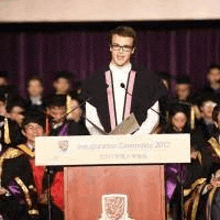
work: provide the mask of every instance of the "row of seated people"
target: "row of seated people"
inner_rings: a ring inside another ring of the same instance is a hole
[[[24,117],[24,112],[32,109],[36,109],[40,111],[45,112],[47,106],[50,101],[51,96],[55,94],[60,95],[67,95],[68,99],[68,110],[75,109],[75,110],[71,112],[68,116],[68,118],[72,117],[77,123],[81,119],[82,111],[80,104],[79,94],[81,90],[76,83],[71,83],[72,76],[71,73],[64,71],[58,71],[53,81],[54,92],[46,97],[43,95],[45,88],[43,85],[43,82],[41,78],[37,76],[33,76],[28,80],[27,89],[28,94],[26,98],[20,96],[16,85],[11,85],[8,83],[9,79],[8,72],[6,71],[0,71],[0,115],[10,118],[16,121],[20,126]],[[74,86],[71,85],[74,84]]]
[[[55,95],[50,98],[50,103],[47,107],[47,114],[45,115],[42,111],[32,109],[26,112],[23,121],[20,126],[8,118],[1,116],[1,131],[0,174],[0,214],[4,220],[12,220],[16,219],[21,220],[26,220],[33,219],[40,220],[51,219],[60,220],[64,219],[64,194],[63,167],[53,166],[55,167],[50,167],[36,166],[34,161],[35,159],[35,137],[46,135],[58,136],[75,135],[85,135],[89,133],[82,123],[79,123],[71,119],[67,119],[67,114],[66,95]]]
[[[219,189],[220,185],[220,146],[219,142],[220,138],[220,106],[216,104],[212,108],[211,115],[213,126],[209,133],[203,133],[203,127],[195,127],[195,129],[191,129],[191,121],[186,106],[178,103],[175,107],[175,104],[169,114],[169,121],[160,129],[160,133],[169,133],[176,134],[187,133],[191,134],[191,163],[187,164],[169,164],[165,165],[166,190],[167,212],[167,219],[205,220],[216,220],[220,218],[220,193]]]

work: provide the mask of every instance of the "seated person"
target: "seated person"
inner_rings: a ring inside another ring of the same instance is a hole
[[[37,76],[33,76],[29,79],[28,84],[27,90],[28,92],[28,99],[26,101],[26,108],[29,109],[31,108],[35,109],[39,109],[38,110],[43,112],[45,109],[45,101],[43,97],[43,84],[42,80],[38,77]]]
[[[24,100],[20,97],[16,97],[16,99],[12,99],[8,101],[7,108],[6,106],[7,114],[8,118],[9,118],[14,121],[17,122],[17,123],[20,127],[23,121],[25,116],[24,117],[25,111],[25,104]]]
[[[3,219],[10,220],[16,219],[21,220],[38,219],[39,215],[39,211],[36,207],[37,197],[32,171],[30,163],[30,158],[33,157],[33,153],[30,148],[23,144],[19,144],[17,147],[10,145],[0,156],[0,165],[1,175],[0,180],[1,184],[0,191],[0,213],[3,217]],[[25,137],[28,132],[27,127],[24,131]]]
[[[191,92],[191,85],[189,77],[187,76],[188,75],[184,76],[177,78],[175,87],[176,97],[177,100],[185,102],[191,102],[190,98]]]
[[[220,65],[218,64],[213,64],[209,66],[207,73],[207,79],[208,85],[203,87],[198,93],[198,97],[207,97],[207,96],[213,99],[219,104],[220,102]]]
[[[219,219],[220,215],[220,201],[219,203],[220,193],[219,189],[220,185],[219,177],[220,161],[220,147],[219,143],[220,127],[220,110],[219,106],[216,106],[213,111],[212,117],[214,122],[215,122],[216,128],[211,135],[210,139],[208,141],[207,145],[202,149],[198,149],[201,153],[201,158],[200,158],[203,175],[198,176],[199,169],[195,170],[194,175],[199,177],[192,180],[185,191],[186,201],[186,211],[188,218],[186,219],[195,219],[199,220],[204,219],[211,219],[215,220]],[[193,169],[188,169],[188,174],[192,175]]]
[[[53,220],[60,220],[64,219],[63,215],[64,207],[64,194],[63,190],[64,186],[63,177],[63,172],[62,168],[53,167],[49,170],[42,166],[36,166],[34,161],[35,157],[35,152],[34,154],[35,146],[35,137],[44,136],[45,118],[43,114],[37,111],[32,110],[28,111],[24,121],[22,125],[22,129],[23,133],[27,140],[25,144],[19,145],[18,148],[25,154],[26,154],[29,159],[29,161],[33,175],[34,180],[34,184],[36,188],[38,199],[36,202],[36,207],[39,211],[39,216],[41,220],[47,220],[49,215],[48,210],[48,205],[52,206],[51,207],[51,215]],[[51,180],[48,183],[48,177]]]
[[[184,176],[185,174],[185,165],[174,163],[170,164],[166,164],[165,169],[166,191],[166,198],[168,210],[167,209],[168,216],[172,218],[173,219],[178,219],[181,215],[182,210],[181,209],[181,185],[185,178]],[[163,133],[172,133],[176,134],[183,133],[190,133],[189,120],[189,115],[186,106],[181,104],[177,104],[170,110],[169,115],[169,121],[165,127]]]
[[[50,117],[50,130],[49,135],[54,136],[60,136],[73,135],[88,134],[87,130],[83,124],[75,122],[76,121],[67,119],[67,116],[69,112],[67,112],[67,99],[66,95],[54,95],[48,100],[47,109],[47,113]]]
[[[197,136],[198,142],[200,142],[200,147],[201,149],[205,147],[206,145],[206,141],[210,138],[216,127],[213,120],[212,116],[213,108],[218,104],[211,99],[209,98],[203,98],[205,99],[201,99],[198,106],[199,106],[200,114],[201,118],[196,121],[195,135]]]
[[[55,90],[55,94],[60,95],[66,95],[67,97],[67,110],[69,113],[67,117],[76,121],[76,122],[80,121],[82,113],[82,109],[79,105],[80,101],[79,100],[78,95],[76,92],[72,92],[71,89],[71,77],[72,79],[71,73],[64,71],[58,71],[56,77],[53,83],[53,86]],[[76,110],[72,111],[70,110],[74,109]]]

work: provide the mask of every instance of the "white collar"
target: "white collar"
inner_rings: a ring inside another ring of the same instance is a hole
[[[114,72],[120,72],[118,71],[126,73],[130,72],[131,68],[131,63],[129,63],[123,66],[118,66],[111,62],[109,66],[111,71]]]

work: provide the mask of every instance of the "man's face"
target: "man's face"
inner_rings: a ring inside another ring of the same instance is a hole
[[[51,117],[52,117],[54,122],[59,123],[63,121],[64,119],[64,117],[66,113],[66,107],[62,106],[53,106],[55,107],[51,107],[49,110],[49,113]]]
[[[6,78],[2,77],[0,77],[0,86],[2,86],[7,85],[7,81]]]
[[[31,97],[37,97],[42,95],[43,89],[43,88],[40,81],[38,80],[30,80],[28,87],[28,92]]]
[[[210,84],[220,83],[220,70],[218,68],[214,68],[210,70],[207,76],[208,80],[209,80]]]
[[[64,78],[59,78],[53,83],[55,84],[53,84],[56,91],[56,94],[67,94],[69,92],[70,88],[70,83],[68,79]]]
[[[217,104],[215,102],[209,101],[207,101],[203,103],[201,109],[202,114],[203,118],[210,119],[212,119],[212,113],[214,108]]]
[[[112,43],[110,47],[111,57],[111,62],[116,65],[121,67],[129,63],[130,63],[131,57],[134,52],[135,49],[133,47],[133,41],[134,41],[132,37],[126,37],[115,34],[115,35],[112,36]]]
[[[190,85],[188,84],[177,84],[176,87],[176,94],[178,99],[181,100],[186,101],[190,94]]]
[[[40,136],[42,136],[44,133],[43,127],[37,123],[31,122],[25,126],[24,130],[24,134],[29,142],[33,142],[34,144],[35,140],[35,137]]]
[[[24,110],[21,106],[14,106],[10,112],[9,113],[11,119],[15,121],[20,125],[21,125],[24,119],[24,114],[23,116]]]

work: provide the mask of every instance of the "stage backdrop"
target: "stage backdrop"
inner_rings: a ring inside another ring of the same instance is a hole
[[[49,25],[44,27],[44,30],[29,31],[34,24],[30,24],[29,28],[23,30],[18,27],[16,31],[11,30],[9,31],[5,30],[0,33],[0,69],[11,71],[10,82],[17,85],[19,88],[20,94],[24,96],[26,92],[26,86],[28,78],[32,75],[38,75],[43,78],[45,85],[45,93],[50,93],[52,90],[52,81],[54,77],[54,73],[59,70],[67,70],[74,73],[76,79],[83,80],[97,69],[109,62],[109,48],[107,38],[109,29],[119,24],[103,25],[96,25],[96,28],[74,25],[74,28],[62,31],[62,27],[57,31]],[[134,26],[138,34],[138,44],[133,61],[138,64],[145,66],[149,69],[159,71],[166,71],[175,76],[184,74],[189,75],[193,84],[193,88],[196,89],[203,85],[206,81],[206,74],[207,68],[211,63],[220,62],[220,29],[217,27],[196,27],[174,28],[176,27],[162,28],[162,23],[156,23],[154,28],[149,28],[149,23],[135,24]]]

